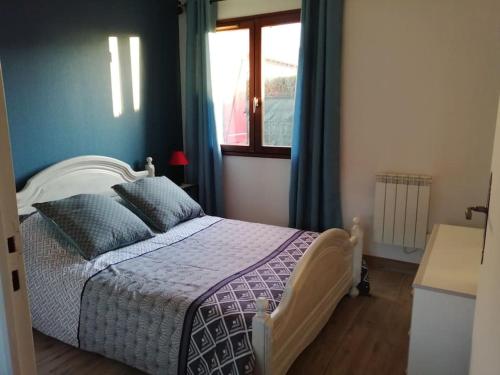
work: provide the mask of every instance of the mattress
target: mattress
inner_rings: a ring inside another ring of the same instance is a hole
[[[166,233],[158,235],[153,238],[100,256],[91,261],[85,261],[40,215],[36,214],[26,219],[21,226],[25,255],[29,296],[34,328],[71,345],[115,359],[152,374],[253,373],[254,359],[251,344],[251,320],[256,311],[255,300],[261,296],[268,298],[270,313],[279,303],[286,283],[297,263],[318,234],[294,229],[230,220],[209,216],[200,217],[178,225]]]

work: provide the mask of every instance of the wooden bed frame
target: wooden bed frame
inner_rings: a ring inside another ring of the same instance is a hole
[[[256,373],[260,375],[285,374],[298,356],[314,339],[326,323],[340,300],[347,294],[354,297],[358,295],[357,287],[361,277],[363,235],[358,218],[354,218],[350,235],[342,229],[330,229],[322,233],[313,243],[298,263],[287,283],[283,297],[279,305],[270,315],[267,311],[268,301],[260,297],[257,301],[257,312],[253,319],[253,346],[256,357]],[[119,183],[128,182],[155,175],[155,169],[150,156],[146,161],[145,170],[136,172],[127,164],[116,159],[100,156],[82,156],[60,162],[40,172],[30,179],[23,190],[16,194],[19,214],[24,215],[35,211],[31,204],[60,199],[81,193],[114,194],[111,186]]]

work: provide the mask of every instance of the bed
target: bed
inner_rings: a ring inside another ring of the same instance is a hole
[[[53,229],[31,206],[36,203],[56,200],[83,193],[114,195],[110,187],[118,183],[136,181],[156,174],[150,157],[144,171],[135,172],[128,164],[112,158],[97,156],[83,156],[59,162],[35,175],[17,195],[19,215],[28,215],[21,225],[31,310],[34,328],[66,343],[120,361],[149,373],[189,374],[230,373],[284,374],[302,351],[317,336],[343,295],[358,296],[357,286],[360,281],[363,233],[356,217],[350,234],[341,229],[332,229],[320,233],[226,219],[206,215],[182,223],[152,238],[102,255],[90,261],[69,250],[64,238],[56,237]]]

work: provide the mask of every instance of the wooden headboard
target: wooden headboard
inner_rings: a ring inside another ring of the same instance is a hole
[[[142,178],[155,175],[155,169],[150,156],[146,160],[145,170],[136,172],[128,164],[113,158],[101,156],[82,156],[65,160],[53,165],[33,176],[21,191],[17,193],[17,203],[19,215],[26,215],[36,210],[31,205],[37,203],[61,199],[78,194],[114,194],[111,187],[116,184],[135,181]]]

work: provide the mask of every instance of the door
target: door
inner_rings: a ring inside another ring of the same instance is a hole
[[[500,245],[500,101],[499,103],[492,161],[492,179],[489,209],[489,216],[487,224],[483,264],[481,265],[475,312],[472,344],[471,363],[470,375],[500,375]]]
[[[36,373],[32,332],[25,278],[24,264],[21,251],[21,242],[19,234],[19,222],[17,212],[16,196],[9,140],[7,114],[4,94],[2,73],[0,64],[0,374],[12,374],[31,375]]]

